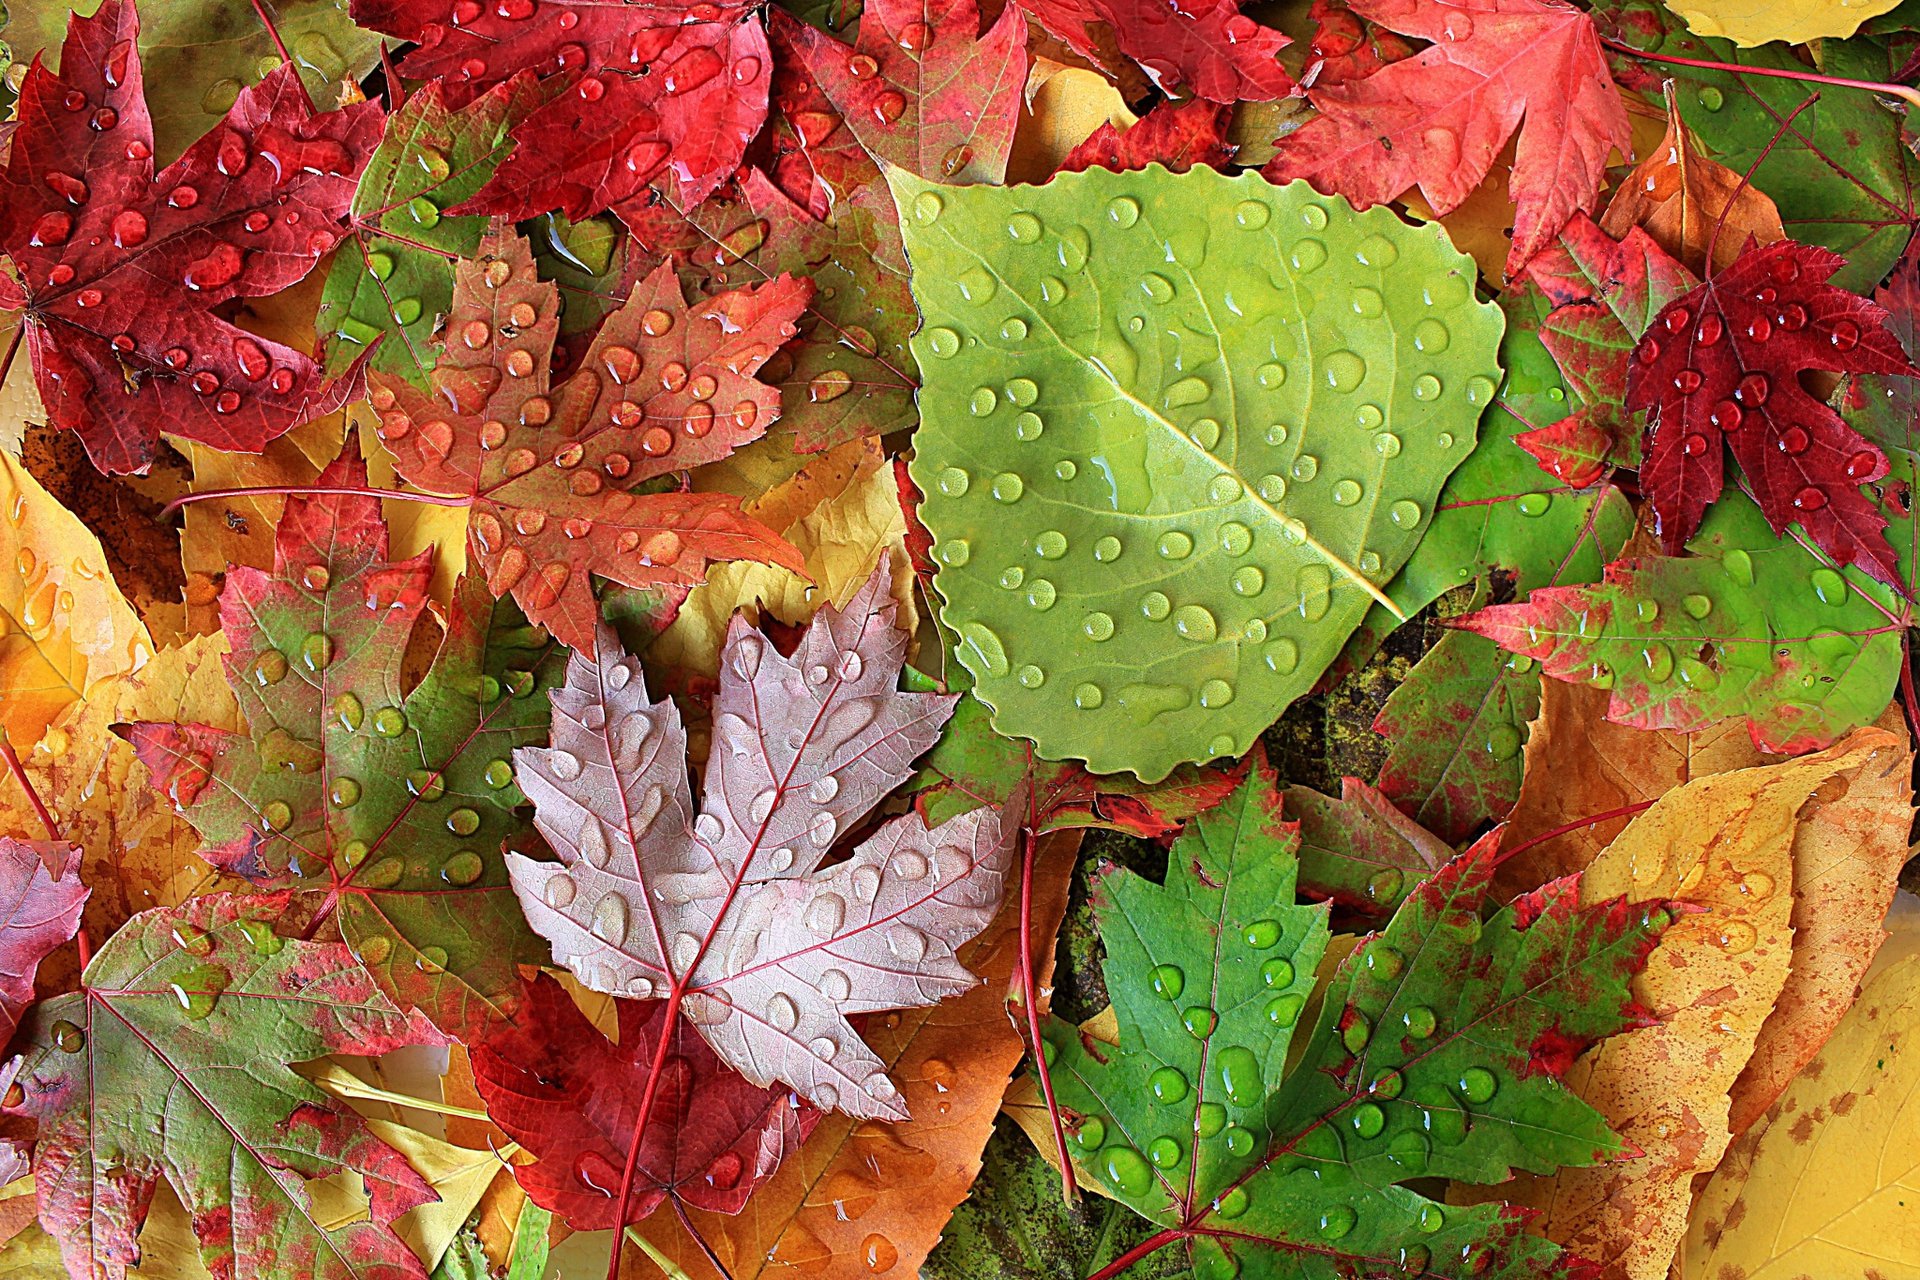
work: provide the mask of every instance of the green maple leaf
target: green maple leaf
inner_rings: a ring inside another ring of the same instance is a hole
[[[1475,268],[1436,228],[1410,228],[1385,208],[1356,213],[1341,199],[1202,168],[1176,176],[1157,166],[1123,174],[1095,168],[1035,188],[941,187],[892,171],[923,325],[911,344],[924,376],[912,477],[924,495],[945,619],[1000,732],[1034,739],[1040,754],[1158,780],[1179,764],[1241,753],[1289,702],[1309,691],[1426,531],[1443,481],[1473,448],[1475,421],[1495,390],[1500,314],[1474,298]]]
[[[1259,760],[1230,801],[1191,822],[1172,848],[1165,887],[1113,868],[1096,885],[1094,909],[1106,950],[1104,969],[1119,1039],[1111,1046],[1056,1022],[1046,1039],[1055,1094],[1073,1116],[1069,1146],[1080,1173],[1164,1228],[1143,1247],[1183,1244],[1199,1277],[1332,1277],[1361,1274],[1511,1277],[1571,1275],[1556,1246],[1523,1233],[1519,1218],[1498,1206],[1448,1207],[1403,1184],[1422,1177],[1497,1183],[1518,1168],[1542,1173],[1625,1154],[1599,1113],[1566,1090],[1557,1077],[1590,1042],[1644,1021],[1627,988],[1670,916],[1661,904],[1578,906],[1577,879],[1559,881],[1483,919],[1481,904],[1497,858],[1491,838],[1447,864],[1411,894],[1380,933],[1365,939],[1329,978],[1317,1015],[1302,1019],[1328,939],[1326,907],[1294,905],[1297,832],[1284,820],[1272,770]]]
[[[502,83],[456,111],[446,107],[444,86],[434,81],[417,90],[386,122],[384,136],[358,181],[351,211],[354,233],[335,255],[322,298],[318,327],[336,337],[328,365],[337,371],[348,366],[378,339],[371,367],[404,375],[424,386],[437,354],[434,330],[451,307],[456,260],[474,256],[490,219],[484,216],[443,214],[478,191],[511,149],[510,130],[553,94],[528,72]]]
[[[41,1223],[58,1240],[72,1275],[122,1277],[140,1255],[136,1237],[163,1176],[189,1211],[209,1271],[242,1280],[298,1275],[324,1280],[403,1280],[425,1272],[390,1225],[396,1216],[437,1197],[399,1153],[376,1138],[357,1115],[297,1074],[291,1065],[335,1053],[374,1055],[409,1045],[442,1043],[432,1026],[390,1002],[344,945],[281,938],[273,930],[290,905],[286,896],[215,895],[136,915],[109,940],[85,970],[80,991],[36,1005],[23,1025],[23,1057],[14,1112],[38,1121],[39,1137],[34,1160]],[[371,1198],[371,1218],[329,1230],[317,1223],[306,1184],[345,1171],[360,1175]]]
[[[278,530],[275,572],[230,569],[222,599],[222,620],[231,650],[225,664],[248,727],[238,734],[196,725],[142,723],[125,732],[162,792],[179,805],[206,842],[206,859],[269,888],[304,886],[317,898],[311,909],[336,912],[340,930],[387,994],[465,1040],[510,1013],[519,989],[516,965],[545,959],[546,946],[527,928],[507,879],[501,844],[521,828],[512,811],[522,801],[510,763],[513,748],[545,740],[548,710],[542,691],[559,675],[559,652],[541,629],[529,627],[510,600],[494,601],[471,574],[459,583],[440,650],[423,680],[409,691],[402,682],[408,639],[426,606],[429,554],[391,564],[378,501],[349,494],[291,498]],[[365,484],[363,467],[344,458],[320,476],[323,489]]]

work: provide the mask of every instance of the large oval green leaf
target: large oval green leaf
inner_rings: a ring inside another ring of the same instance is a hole
[[[1434,227],[1411,228],[1383,207],[1362,213],[1301,183],[1278,188],[1253,173],[1230,179],[1206,168],[1177,175],[1153,169],[1061,175],[1042,187],[942,187],[893,171],[923,327],[912,343],[924,377],[912,474],[925,496],[923,519],[935,537],[942,614],[1000,732],[1033,738],[1041,754],[1158,780],[1179,763],[1241,753],[1287,704],[1310,689],[1421,538],[1446,475],[1473,450],[1476,419],[1495,391],[1502,314],[1474,297],[1475,266]]]

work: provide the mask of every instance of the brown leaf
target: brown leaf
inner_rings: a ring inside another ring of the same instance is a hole
[[[1022,1036],[1009,1019],[1005,999],[1018,958],[1018,902],[1011,894],[991,926],[959,953],[961,961],[985,980],[958,1000],[869,1020],[865,1036],[905,1092],[912,1118],[897,1123],[859,1122],[840,1114],[828,1114],[805,1145],[756,1194],[750,1211],[735,1218],[693,1211],[693,1223],[736,1280],[760,1280],[813,1264],[826,1274],[911,1280],[937,1239],[950,1214],[972,1185],[1009,1077],[1024,1053]],[[1033,910],[1035,955],[1049,958],[1064,909],[1080,832],[1061,832],[1041,838],[1036,857]],[[648,1238],[693,1276],[711,1272],[705,1258],[680,1224],[661,1214],[647,1226]]]
[[[1773,199],[1732,170],[1698,153],[1675,102],[1673,81],[1666,82],[1667,130],[1665,137],[1618,187],[1600,221],[1601,228],[1616,240],[1637,224],[1697,275],[1704,275],[1709,245],[1712,244],[1714,272],[1730,266],[1750,237],[1764,245],[1787,237]],[[1715,235],[1715,224],[1725,219]]]

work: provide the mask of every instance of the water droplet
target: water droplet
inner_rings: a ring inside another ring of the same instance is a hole
[[[1003,472],[996,476],[991,485],[991,493],[998,502],[1010,504],[1018,501],[1024,493],[1024,482],[1018,474],[1011,472]]]
[[[1484,1104],[1493,1098],[1498,1088],[1498,1081],[1492,1072],[1482,1067],[1469,1067],[1462,1072],[1458,1082],[1458,1091],[1469,1104]]]
[[[1304,274],[1312,273],[1324,265],[1328,257],[1326,247],[1319,239],[1305,238],[1294,243],[1289,250],[1288,261],[1295,271]]]
[[[960,337],[956,331],[945,327],[936,327],[928,330],[926,337],[928,347],[934,356],[941,358],[949,358],[957,354],[961,346]]]
[[[1176,1105],[1190,1095],[1190,1084],[1185,1075],[1174,1067],[1163,1067],[1154,1071],[1149,1078],[1148,1085],[1155,1099],[1163,1105]]]
[[[1108,202],[1107,215],[1110,221],[1122,228],[1130,228],[1138,222],[1141,211],[1138,201],[1128,196],[1119,196]]]

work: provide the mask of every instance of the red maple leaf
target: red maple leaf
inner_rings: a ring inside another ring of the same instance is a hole
[[[514,1167],[520,1185],[537,1204],[561,1214],[575,1230],[615,1229],[649,1215],[669,1194],[693,1208],[738,1214],[749,1196],[809,1134],[822,1114],[785,1088],[758,1088],[722,1062],[687,1020],[673,1015],[665,1002],[618,1000],[618,1043],[611,1042],[588,1020],[559,983],[544,973],[526,986],[522,1024],[477,1046],[472,1055],[475,1082],[493,1121],[539,1160]],[[674,1038],[658,1081],[650,1079],[664,1026]],[[646,1131],[636,1139],[635,1124],[647,1113]]]
[[[750,157],[792,200],[817,218],[827,219],[839,208],[851,205],[869,209],[879,219],[894,219],[894,208],[877,166],[848,126],[842,114],[809,71],[801,50],[806,25],[775,18],[768,30],[775,61],[771,84],[771,105],[766,128],[750,150]],[[896,247],[891,260],[904,269],[904,249]]]
[[[863,11],[855,44],[851,47],[776,10],[772,21],[800,56],[812,78],[866,150],[878,159],[929,177],[992,182],[1003,180],[1028,68],[1024,16],[1009,5],[984,36],[977,36],[980,15],[974,0],[870,0]]]
[[[779,414],[779,393],[752,376],[793,333],[812,286],[790,274],[688,305],[670,263],[657,268],[602,325],[573,376],[551,386],[550,360],[558,325],[558,289],[538,279],[527,243],[498,222],[480,245],[480,258],[458,266],[444,349],[431,374],[432,395],[393,375],[375,374],[374,406],[382,412],[380,432],[405,479],[430,492],[472,499],[470,529],[478,561],[495,596],[511,591],[527,615],[574,649],[592,653],[598,613],[590,582],[592,573],[633,586],[684,588],[701,582],[712,560],[752,559],[804,570],[803,558],[776,535],[745,516],[731,495],[674,491],[640,495],[628,491],[643,482],[716,460],[763,434]]]
[[[1657,514],[1664,547],[1675,555],[1698,529],[1707,504],[1719,496],[1724,484],[1722,439],[1730,445],[1753,496],[1777,534],[1797,520],[1814,542],[1841,563],[1854,563],[1884,582],[1897,583],[1894,552],[1885,540],[1886,515],[1860,488],[1887,474],[1888,458],[1800,384],[1800,372],[1815,369],[1877,374],[1919,375],[1886,325],[1887,313],[1880,305],[1828,283],[1845,259],[1822,248],[1785,240],[1745,250],[1731,266],[1661,309],[1636,346],[1627,376],[1626,406],[1652,415],[1650,442],[1640,481]]]
[[[1273,100],[1296,91],[1292,78],[1277,61],[1278,52],[1290,42],[1285,35],[1242,14],[1234,0],[1211,0],[1189,5],[1165,0],[1020,0],[1025,8],[1050,32],[1076,52],[1101,65],[1106,51],[1097,29],[1104,24],[1122,52],[1137,63],[1163,92],[1197,96],[1218,103]]]
[[[1141,169],[1155,162],[1174,172],[1184,172],[1198,165],[1225,170],[1238,148],[1226,137],[1232,114],[1231,107],[1199,98],[1180,103],[1165,101],[1156,105],[1146,116],[1123,132],[1108,121],[1071,151],[1061,162],[1059,172],[1079,172],[1095,166],[1118,171]]]
[[[224,449],[252,452],[309,418],[333,411],[352,397],[357,375],[328,384],[311,356],[247,332],[216,313],[229,300],[273,294],[303,278],[339,241],[357,177],[380,138],[383,113],[373,103],[317,114],[291,65],[279,67],[239,95],[223,121],[157,176],[137,43],[139,19],[130,0],[107,0],[92,18],[72,17],[57,75],[36,58],[20,88],[19,123],[0,185],[0,243],[18,271],[18,283],[0,276],[0,307],[26,310],[34,376],[54,426],[77,431],[96,465],[110,473],[146,471],[162,429]]]
[[[528,67],[569,80],[570,88],[514,128],[515,150],[477,194],[453,213],[500,213],[520,220],[557,208],[576,220],[640,193],[657,174],[670,170],[689,201],[700,201],[730,175],[766,118],[772,56],[761,20],[742,6],[693,3],[612,4],[591,0],[458,0],[449,8],[444,0],[354,0],[351,13],[358,24],[420,43],[398,66],[405,75],[440,79],[476,94]]]
[[[1368,23],[1349,9],[1336,6],[1328,0],[1313,0],[1307,17],[1317,25],[1310,46],[1310,61],[1319,64],[1318,78],[1333,81],[1360,80],[1389,64],[1411,56],[1415,51],[1413,45],[1401,36]]]
[[[1517,206],[1509,275],[1549,243],[1569,217],[1597,195],[1610,151],[1631,154],[1630,123],[1607,68],[1593,21],[1586,13],[1558,0],[1353,0],[1352,12],[1391,31],[1434,42],[1419,52],[1356,80],[1323,77],[1309,93],[1321,116],[1280,141],[1278,153],[1263,171],[1274,182],[1305,178],[1364,207],[1395,199],[1414,186],[1443,214],[1459,206],[1488,173],[1510,135],[1519,134],[1509,191]]]

